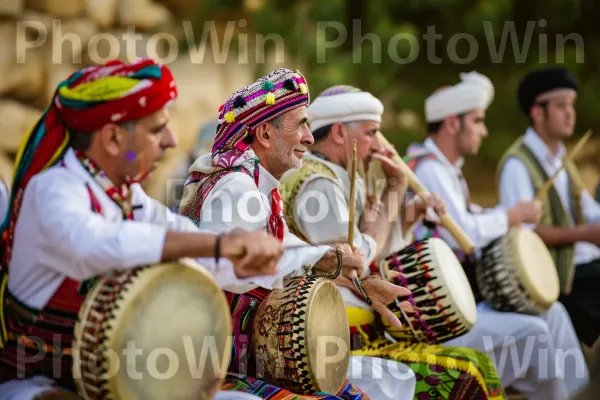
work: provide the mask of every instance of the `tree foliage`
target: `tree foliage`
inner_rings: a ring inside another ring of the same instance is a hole
[[[581,88],[578,104],[578,134],[599,124],[595,112],[600,84],[597,74],[600,57],[600,30],[596,28],[600,15],[600,3],[586,0],[363,0],[262,0],[205,0],[198,6],[196,22],[218,19],[246,18],[249,31],[265,35],[275,33],[281,36],[285,45],[286,67],[301,70],[307,77],[313,97],[331,85],[350,84],[371,92],[385,102],[387,116],[385,130],[402,133],[391,138],[399,146],[423,133],[398,125],[397,113],[409,109],[422,119],[424,99],[437,87],[457,83],[459,73],[474,70],[484,73],[495,83],[496,95],[487,117],[490,134],[482,153],[494,162],[510,142],[526,128],[527,120],[519,113],[516,103],[516,89],[521,78],[527,71],[536,66],[562,64],[568,67],[578,78]],[[256,74],[264,73],[266,66],[258,64]],[[332,46],[341,33],[344,39]]]

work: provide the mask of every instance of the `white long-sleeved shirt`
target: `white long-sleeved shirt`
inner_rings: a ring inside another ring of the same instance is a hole
[[[500,172],[499,191],[501,204],[506,207],[511,207],[522,200],[533,200],[535,196],[534,188],[529,174],[524,164],[516,158],[511,158],[505,164]],[[552,176],[562,165],[566,152],[565,146],[561,144],[558,151],[554,155],[540,137],[533,129],[529,128],[526,132],[522,142],[529,148],[540,163],[548,176]],[[570,196],[570,184],[567,171],[563,169],[554,180],[554,186],[569,215],[573,218],[573,207]],[[581,205],[584,217],[587,223],[592,223],[600,221],[600,204],[594,200],[587,190],[583,191],[581,199]],[[578,242],[575,247],[575,264],[584,264],[600,258],[600,249],[591,243],[583,242]],[[523,227],[534,229],[535,225],[529,224]]]
[[[335,179],[317,175],[307,179],[299,190],[295,202],[294,219],[308,240],[313,243],[337,240],[346,241],[348,236],[350,185],[350,178],[348,173],[343,167],[309,154],[305,158],[311,158],[328,166],[335,173]],[[377,251],[377,244],[371,236],[359,231],[359,222],[365,209],[366,197],[366,190],[362,179],[356,179],[356,185],[354,243],[364,256],[366,261],[365,276],[369,274],[369,265],[375,259]],[[398,251],[407,245],[402,234],[402,225],[398,219],[393,225],[382,251],[383,257],[390,255],[392,251]],[[370,309],[369,305],[355,295],[347,287],[338,287],[347,305],[361,308]]]
[[[299,190],[295,201],[294,220],[299,226],[302,232],[310,242],[316,243],[340,239],[341,243],[347,240],[348,236],[350,185],[350,180],[347,171],[342,167],[326,160],[320,159],[313,155],[307,154],[304,159],[311,159],[324,164],[333,171],[335,178],[317,175],[308,178]],[[359,229],[359,222],[365,207],[365,189],[363,179],[356,179],[356,185],[354,243],[364,256],[368,266],[374,259],[377,249],[377,244],[373,238],[367,234],[361,233]]]
[[[133,221],[123,221],[120,207],[111,200],[100,186],[83,167],[71,149],[64,156],[64,167],[57,165],[33,177],[26,187],[15,231],[12,256],[9,265],[8,287],[12,294],[25,304],[35,309],[42,309],[66,277],[79,281],[116,270],[156,264],[160,262],[167,230],[202,232],[187,218],[172,213],[163,205],[146,195],[140,184],[132,185],[132,201],[135,208]],[[217,267],[212,259],[197,259],[214,276],[220,285],[247,285],[252,279],[237,279],[231,262],[222,259]],[[88,184],[102,208],[103,215],[92,212]]]
[[[490,242],[508,232],[508,216],[505,209],[500,206],[489,209],[483,209],[478,205],[470,202],[468,195],[468,190],[461,171],[464,161],[461,157],[454,165],[444,155],[431,138],[427,138],[423,144],[426,149],[436,155],[436,159],[428,159],[421,161],[414,172],[417,177],[428,191],[440,195],[445,201],[447,205],[447,212],[465,232],[475,244],[477,253]],[[452,236],[446,229],[440,229],[441,236],[452,248],[459,249],[458,245]]]
[[[259,166],[259,183],[257,188],[253,178],[242,172],[234,172],[224,175],[214,186],[204,201],[201,212],[199,227],[219,233],[229,231],[235,228],[240,228],[248,230],[266,229],[271,211],[271,192],[279,186],[279,181],[261,166]],[[259,286],[270,289],[283,288],[283,276],[294,276],[304,273],[304,267],[312,267],[319,261],[330,248],[329,246],[314,246],[286,250],[279,264],[279,270],[276,275],[253,278],[255,284],[247,285],[246,289],[239,287],[236,291],[247,291]],[[304,244],[296,235],[292,234],[284,220],[284,246],[294,246]],[[197,159],[189,171],[204,167],[210,167],[210,154]]]

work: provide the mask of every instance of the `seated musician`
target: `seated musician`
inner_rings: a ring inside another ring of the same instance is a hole
[[[212,152],[196,160],[190,169],[190,175],[185,187],[180,212],[202,227],[218,232],[238,227],[250,230],[265,229],[284,243],[286,247],[304,243],[289,231],[282,214],[282,203],[278,187],[281,176],[289,170],[300,167],[307,148],[313,141],[312,135],[306,124],[306,107],[310,101],[307,84],[303,76],[290,70],[280,68],[232,94],[220,109],[218,128]],[[250,316],[249,322],[243,325],[251,327],[257,304],[273,289],[282,288],[282,277],[304,275],[307,269],[316,274],[336,274],[341,256],[342,272],[334,281],[341,285],[353,286],[349,279],[361,274],[365,267],[363,256],[346,245],[324,246],[287,249],[280,263],[279,278],[243,288],[237,287],[235,293],[226,290],[226,296],[233,306],[234,334],[234,350],[230,371],[247,370],[251,376],[253,354],[248,361],[242,356],[246,351],[248,333],[240,321]],[[401,293],[409,293],[406,289],[389,284],[383,280],[371,279],[364,282],[364,288],[378,310],[387,310],[386,305]],[[373,399],[380,398],[385,387],[398,385],[398,376],[405,380],[411,391],[402,395],[412,398],[416,378],[410,373],[399,374],[396,368],[395,375],[387,374],[366,394]],[[249,392],[257,392],[256,388],[248,382],[229,380],[229,384],[239,387],[245,385]],[[346,399],[349,392],[357,390],[348,384],[337,396]],[[350,360],[363,366],[363,371],[367,370],[368,357]]]
[[[139,182],[150,174],[154,166],[178,141],[168,126],[168,104],[176,99],[177,89],[170,70],[144,58],[132,64],[113,63],[81,70],[59,84],[51,104],[26,138],[18,157],[13,188],[15,198],[10,204],[10,213],[2,225],[1,290],[4,295],[0,361],[0,399],[62,399],[77,398],[71,371],[73,360],[71,356],[73,329],[90,283],[94,278],[119,269],[128,269],[186,257],[201,258],[200,262],[212,273],[221,285],[251,283],[254,276],[274,274],[283,251],[281,244],[263,232],[233,232],[224,234],[216,250],[217,235],[201,231],[187,219],[169,212],[164,206],[145,194]],[[239,247],[244,247],[248,258],[240,261],[229,255]],[[217,250],[223,256],[217,269],[214,259]],[[50,338],[44,349],[38,346],[40,338]]]
[[[570,315],[579,338],[585,345],[591,347],[597,340],[600,330],[600,296],[598,290],[600,283],[600,204],[594,200],[582,182],[575,164],[571,161],[558,175],[543,200],[545,205],[541,219],[536,225],[529,225],[549,247],[557,268],[561,284],[561,299]],[[564,141],[571,137],[574,131],[576,116],[575,103],[577,96],[577,83],[565,68],[545,68],[535,70],[526,75],[520,84],[518,91],[519,108],[530,120],[530,127],[508,150],[499,166],[499,184],[500,200],[503,205],[509,207],[520,201],[533,199],[544,184],[562,166],[566,153]]]
[[[355,228],[354,245],[364,253],[369,264],[377,264],[392,253],[406,247],[404,229],[411,221],[402,222],[408,213],[400,210],[406,192],[407,180],[400,168],[386,155],[390,149],[385,149],[377,137],[384,108],[382,103],[373,95],[350,86],[335,86],[322,92],[307,109],[308,119],[315,140],[300,169],[287,174],[282,181],[285,215],[291,230],[309,242],[321,242],[345,235],[348,230],[348,213],[350,193],[350,169],[353,139],[357,145],[357,163],[364,163],[366,171],[371,160],[380,160],[386,178],[381,200],[370,201],[363,179],[356,179]],[[345,288],[341,288],[347,307],[352,332],[362,332],[360,340],[353,335],[353,354],[374,356],[399,361],[410,367],[420,379],[417,385],[416,398],[459,399],[464,398],[491,399],[502,398],[502,389],[493,364],[484,353],[465,348],[450,348],[414,342],[393,343],[385,338],[383,329],[377,325],[370,306]],[[420,198],[415,207],[421,215],[426,208]],[[436,202],[435,210],[444,213],[444,202]],[[447,383],[444,392],[438,390],[439,381]],[[468,388],[467,393],[459,392],[458,388]],[[378,268],[374,268],[373,275],[379,275]]]
[[[511,227],[524,223],[538,222],[541,211],[540,204],[530,199],[519,202],[509,209],[500,207],[483,209],[470,201],[469,189],[461,171],[466,156],[476,155],[487,132],[485,121],[485,113],[494,96],[494,87],[487,77],[476,72],[461,75],[462,81],[456,85],[439,89],[426,99],[425,111],[428,124],[428,137],[422,145],[412,145],[408,152],[409,162],[415,174],[428,191],[439,194],[445,199],[449,214],[474,242],[476,247],[474,258],[467,258],[460,252],[458,244],[445,228],[435,227],[427,232],[423,225],[417,228],[417,238],[423,238],[429,235],[439,235],[453,248],[463,263],[477,301],[477,320],[473,329],[465,335],[449,341],[448,345],[467,346],[485,351],[493,356],[505,388],[511,386],[527,395],[531,399],[565,399],[584,385],[588,379],[588,372],[572,324],[564,307],[560,302],[555,302],[548,311],[538,316],[495,311],[482,299],[474,275],[474,264],[481,255],[481,250],[493,240],[506,234]]]

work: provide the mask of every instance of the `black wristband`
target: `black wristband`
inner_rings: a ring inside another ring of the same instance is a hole
[[[220,248],[221,234],[219,234],[216,236],[215,247],[215,252],[214,250],[215,258],[215,262],[217,266],[218,266],[220,258]]]

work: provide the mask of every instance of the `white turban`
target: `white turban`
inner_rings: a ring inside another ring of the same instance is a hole
[[[453,86],[441,89],[435,92],[425,100],[425,115],[428,123],[442,121],[447,117],[464,113],[477,109],[487,109],[494,96],[494,87],[491,81],[486,76],[474,71],[473,72],[460,74],[461,82]]]
[[[342,123],[360,121],[372,121],[380,123],[384,109],[383,104],[375,97],[369,93],[353,87],[345,85],[340,85],[329,88],[320,94],[307,108],[308,122],[310,126],[311,130],[315,131],[322,127],[341,122]]]

